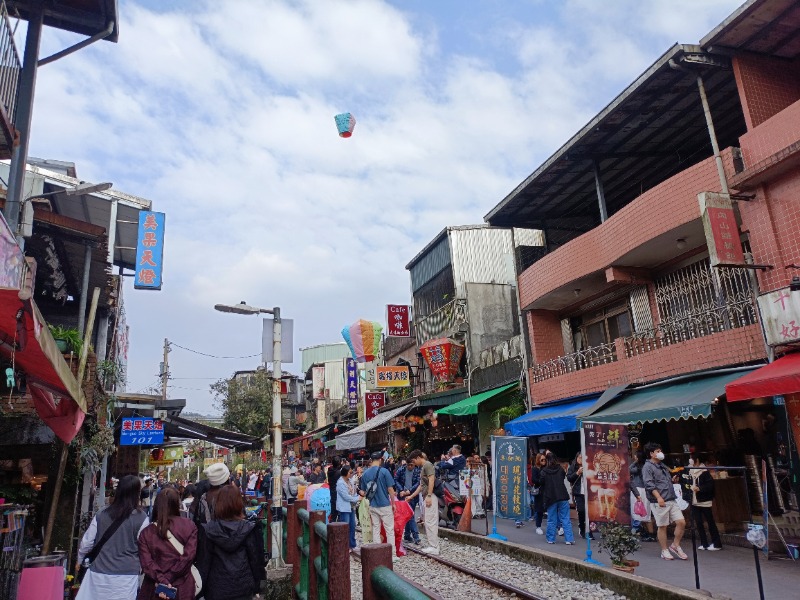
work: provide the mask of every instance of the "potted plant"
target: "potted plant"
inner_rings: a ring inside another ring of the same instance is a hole
[[[635,561],[628,560],[627,556],[640,549],[640,544],[638,536],[631,532],[630,528],[613,521],[600,525],[600,531],[602,536],[599,542],[599,546],[601,550],[606,550],[611,557],[613,568],[626,572],[633,573],[634,567],[639,564]]]
[[[49,327],[58,348],[62,353],[73,352],[76,354],[80,354],[82,346],[82,340],[79,331],[75,328],[66,327],[51,324]]]

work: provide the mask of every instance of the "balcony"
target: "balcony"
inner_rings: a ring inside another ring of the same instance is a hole
[[[10,157],[15,137],[15,129],[14,125],[16,116],[17,91],[21,68],[21,60],[14,41],[13,30],[9,18],[5,2],[0,2],[0,158],[6,159]]]
[[[451,337],[458,333],[466,333],[468,329],[467,304],[466,299],[455,299],[428,315],[415,320],[416,337],[418,347],[429,340],[440,337]]]

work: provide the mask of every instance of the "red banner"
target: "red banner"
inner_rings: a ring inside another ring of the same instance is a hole
[[[745,264],[736,217],[729,195],[706,192],[699,195],[706,239],[710,257],[711,267],[720,264]]]
[[[382,408],[385,404],[385,393],[381,392],[367,392],[365,395],[366,410],[365,417],[367,421],[377,416],[380,408]]]
[[[387,335],[394,337],[411,337],[410,324],[410,307],[406,305],[390,305],[387,305]]]
[[[629,475],[628,432],[625,424],[584,423],[582,430],[582,450],[584,465],[584,478],[587,520],[591,531],[595,531],[599,523],[614,521],[626,525],[630,524]]]

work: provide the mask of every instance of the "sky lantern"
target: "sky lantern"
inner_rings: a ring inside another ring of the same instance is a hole
[[[438,338],[425,342],[419,349],[419,350],[431,370],[436,381],[445,382],[452,381],[459,370],[460,362],[465,350],[464,346],[449,338]]]
[[[379,352],[383,327],[378,323],[361,319],[348,327],[343,328],[342,333],[343,338],[347,343],[355,360],[360,363],[370,362],[374,361]]]
[[[349,112],[335,115],[335,121],[340,137],[345,138],[351,137],[356,123],[356,118]]]

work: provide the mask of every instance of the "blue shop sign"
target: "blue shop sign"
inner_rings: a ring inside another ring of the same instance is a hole
[[[133,445],[158,445],[164,443],[164,435],[163,422],[157,419],[144,417],[135,417],[131,418],[123,418],[121,423],[120,442],[120,446]]]

